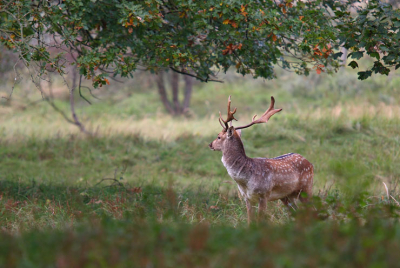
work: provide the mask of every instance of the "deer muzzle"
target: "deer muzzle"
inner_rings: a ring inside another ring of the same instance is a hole
[[[212,142],[208,145],[211,150],[215,150],[213,147],[212,143],[214,142]]]

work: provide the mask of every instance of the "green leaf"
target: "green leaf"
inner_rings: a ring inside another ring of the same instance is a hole
[[[373,71],[367,71],[363,72],[358,72],[358,76],[359,74],[358,79],[360,80],[364,80],[371,76],[372,72]]]
[[[343,54],[342,52],[337,52],[339,53],[335,53],[333,56],[334,59],[336,59],[340,58]]]
[[[352,61],[347,65],[353,68],[354,69],[359,67],[357,62],[356,61]]]
[[[378,52],[373,52],[369,53],[370,56],[376,58],[378,60],[380,60],[380,56]]]
[[[351,55],[351,58],[359,60],[359,59],[363,57],[363,53],[364,53],[363,51],[359,51],[357,52],[353,52],[348,55],[349,58]]]
[[[389,51],[389,49],[385,46],[381,45],[383,46],[378,47],[381,49],[379,50],[385,51]]]

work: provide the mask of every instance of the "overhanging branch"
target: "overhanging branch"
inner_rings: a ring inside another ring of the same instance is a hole
[[[216,82],[223,83],[225,82],[221,80],[211,79],[204,79],[195,75],[185,72],[181,71],[178,70],[173,67],[168,67],[175,72],[185,75],[187,75],[195,78],[203,82],[209,82],[207,81]]]

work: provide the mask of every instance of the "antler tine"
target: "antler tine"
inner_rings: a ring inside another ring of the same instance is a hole
[[[219,122],[223,129],[224,127],[224,130],[226,126],[222,123],[221,118],[220,116],[219,121]]]
[[[249,127],[255,124],[264,123],[266,123],[269,119],[271,117],[276,113],[281,111],[283,109],[274,109],[275,100],[273,96],[271,96],[271,103],[269,108],[268,109],[259,119],[255,120],[255,119],[257,115],[254,115],[252,119],[252,122],[247,125],[238,127],[234,128],[236,129],[241,129]]]
[[[269,119],[270,117],[276,113],[281,111],[283,109],[274,109],[275,100],[273,96],[271,96],[271,103],[269,109],[257,120],[255,121],[258,123],[266,123]]]
[[[222,117],[221,112],[219,112],[220,116],[220,123],[222,126],[221,121],[221,119],[223,123],[224,122],[226,131],[229,128],[228,123],[234,120],[238,121],[236,120],[238,119],[234,118],[234,114],[235,114],[237,110],[236,106],[235,108],[232,112],[230,107],[231,103],[231,96],[229,96],[228,101],[227,111],[228,111],[227,115],[227,119],[225,121]]]

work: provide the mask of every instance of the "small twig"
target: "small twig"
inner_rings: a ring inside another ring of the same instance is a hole
[[[46,97],[47,98],[43,98],[43,100],[47,101],[52,107],[55,111],[62,115],[66,121],[72,124],[75,124],[75,122],[74,122],[70,119],[68,117],[64,112],[53,103],[54,102],[50,100],[50,99]]]
[[[79,82],[79,94],[81,98],[82,98],[91,105],[92,103],[82,95],[81,91],[81,87],[82,75],[80,75]]]
[[[114,172],[114,178],[104,178],[102,179],[97,183],[94,185],[96,186],[100,184],[104,181],[112,181],[114,182],[110,185],[105,187],[111,187],[117,185],[122,187],[125,188],[124,184],[123,184],[117,179],[117,175],[118,169],[117,167]],[[122,177],[122,176],[125,172],[127,168],[127,165],[125,165],[122,170],[121,173],[121,179]]]
[[[390,196],[395,202],[399,207],[400,205],[400,204],[391,194]]]
[[[96,99],[101,100],[101,99],[93,94],[91,88],[86,86],[81,86],[82,88],[86,88],[89,92],[92,97]]]
[[[108,186],[105,187],[108,187],[118,185],[122,187],[126,187],[123,184],[116,179],[114,178],[104,178],[102,179],[97,183],[94,185],[96,186],[104,181],[111,180],[109,181],[114,181],[114,183]]]
[[[14,89],[16,85],[21,79],[19,74],[16,69],[16,65],[18,64],[20,60],[19,60],[14,64],[13,68],[16,75],[14,79],[14,82],[12,87],[11,90],[10,94],[6,97],[2,96],[2,98],[7,99],[5,100],[10,101],[12,97],[14,90]]]

